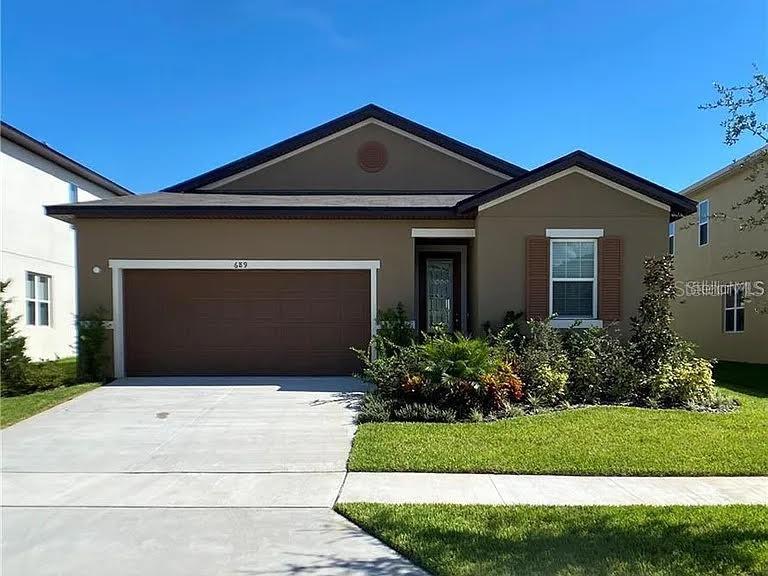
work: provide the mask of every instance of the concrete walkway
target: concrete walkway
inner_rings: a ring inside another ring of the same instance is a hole
[[[695,505],[754,504],[768,505],[768,477],[590,477],[529,475],[457,474],[423,473],[356,473],[347,474],[338,502],[415,503],[441,503],[507,505],[519,504],[542,505]]]

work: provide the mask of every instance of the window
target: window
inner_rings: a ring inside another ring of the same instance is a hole
[[[724,331],[727,333],[744,332],[744,327],[745,316],[744,307],[744,288],[734,286],[726,292],[724,303],[725,307],[724,314]]]
[[[668,229],[669,244],[668,249],[670,255],[674,255],[675,251],[675,223],[670,221]]]
[[[698,205],[698,216],[699,246],[706,246],[709,242],[709,213],[710,209],[709,200],[703,200]]]
[[[76,203],[78,200],[78,187],[74,184],[70,183],[69,186],[69,203]]]
[[[591,319],[596,317],[597,305],[597,288],[596,284],[597,272],[597,240],[551,239],[550,312],[561,318],[576,318]]]
[[[50,300],[51,278],[50,276],[29,272],[27,272],[26,279],[26,319],[28,325],[50,326]]]

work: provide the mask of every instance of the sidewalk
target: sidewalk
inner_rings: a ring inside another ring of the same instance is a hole
[[[768,477],[617,477],[420,473],[378,473],[354,472],[347,475],[338,502],[487,504],[494,505],[513,505],[517,504],[546,505],[687,505],[768,504]]]

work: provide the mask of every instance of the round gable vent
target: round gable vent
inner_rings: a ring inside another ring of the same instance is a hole
[[[381,171],[387,165],[388,155],[386,147],[379,142],[374,141],[370,141],[362,144],[358,149],[357,156],[359,166],[367,172],[373,173]]]

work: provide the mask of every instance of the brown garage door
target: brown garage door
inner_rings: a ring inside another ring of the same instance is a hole
[[[360,367],[350,347],[361,348],[366,346],[370,335],[370,273],[366,271],[326,271],[126,270],[124,275],[124,326],[126,371],[128,375],[184,375],[207,374],[235,375],[280,374],[304,375],[315,374],[350,374]]]

